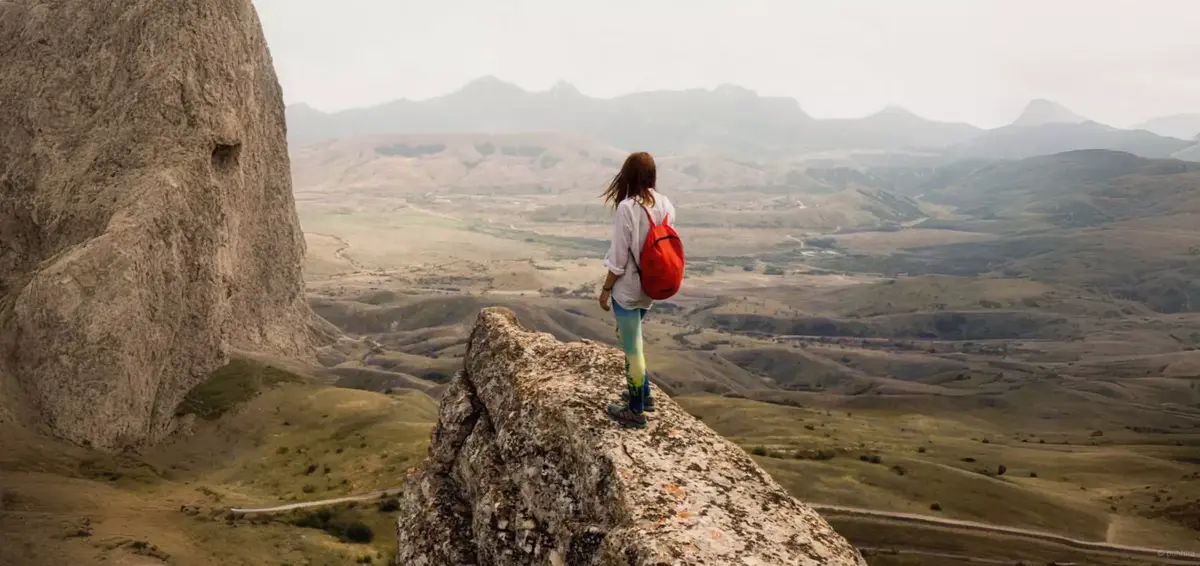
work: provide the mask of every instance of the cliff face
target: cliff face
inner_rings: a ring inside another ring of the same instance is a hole
[[[811,509],[793,498],[740,450],[661,395],[647,430],[624,430],[603,415],[604,404],[617,399],[623,385],[623,359],[619,351],[593,343],[561,344],[548,335],[526,332],[509,310],[495,308],[482,311],[470,340],[464,371],[455,377],[445,395],[427,462],[409,478],[398,522],[399,545],[397,563],[411,566],[462,565],[774,565],[866,565],[856,550]]]
[[[303,301],[301,265],[305,248],[292,197],[281,90],[251,0],[11,0],[0,3],[0,419],[29,419],[70,440],[108,449],[157,441],[170,431],[175,407],[190,388],[225,361],[230,347],[296,356],[306,356],[311,347],[313,317]]]

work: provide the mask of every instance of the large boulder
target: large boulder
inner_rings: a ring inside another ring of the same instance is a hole
[[[427,462],[413,472],[403,494],[398,529],[399,545],[396,563],[409,566],[468,565],[814,565],[866,565],[859,553],[812,509],[793,498],[742,451],[661,395],[647,430],[624,430],[602,413],[605,403],[616,400],[623,385],[624,362],[620,352],[596,343],[558,343],[552,336],[525,331],[510,311],[494,308],[482,311],[470,339],[464,370],[455,377],[444,395]]]
[[[291,191],[281,90],[251,0],[0,0],[0,419],[29,419],[70,440],[107,449],[154,442],[170,432],[176,407],[188,390],[226,361],[230,348],[298,356],[308,355],[314,341],[314,319],[303,300],[301,262],[305,249]]]

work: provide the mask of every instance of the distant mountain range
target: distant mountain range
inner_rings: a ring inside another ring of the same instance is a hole
[[[987,131],[968,124],[933,121],[894,106],[859,119],[815,119],[804,112],[794,98],[761,96],[740,86],[724,85],[711,90],[656,91],[636,93],[607,99],[588,97],[569,84],[560,83],[548,90],[532,92],[490,76],[474,80],[456,92],[423,101],[399,100],[372,107],[326,114],[301,103],[287,108],[288,138],[294,147],[333,139],[382,134],[518,133],[555,131],[586,136],[624,150],[645,150],[666,154],[719,153],[738,156],[771,156],[838,150],[922,152],[933,155],[1015,158],[1085,149],[1104,149],[1124,151],[1147,157],[1190,156],[1196,141],[1168,137],[1155,132],[1185,130],[1166,118],[1158,131],[1123,130],[1095,123],[1049,100],[1033,100],[1012,125]]]
[[[1139,124],[1135,128],[1149,131],[1159,135],[1198,141],[1197,137],[1200,136],[1200,113],[1193,114],[1179,114],[1155,118]]]

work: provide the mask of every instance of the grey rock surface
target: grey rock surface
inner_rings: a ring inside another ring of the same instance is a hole
[[[596,343],[558,343],[551,335],[527,332],[509,310],[493,307],[482,311],[471,336],[465,366],[445,391],[427,462],[412,472],[403,495],[398,524],[398,564],[413,566],[468,565],[866,565],[859,553],[812,509],[794,499],[742,451],[661,395],[647,430],[624,430],[604,416],[604,405],[617,398],[623,385],[623,358],[619,351]]]
[[[281,90],[251,0],[0,0],[0,420],[30,420],[67,439],[105,449],[152,443],[170,433],[177,404],[192,387],[225,361],[231,348],[298,357],[310,356],[317,322],[304,302],[301,263],[305,249],[292,195]]]

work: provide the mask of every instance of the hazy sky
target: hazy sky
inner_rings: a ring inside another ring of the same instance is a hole
[[[1200,111],[1200,0],[408,0],[256,0],[288,103],[302,102],[329,111],[405,98],[422,99],[453,91],[475,77],[490,75],[539,91],[565,79],[588,95],[606,97],[642,90],[712,87],[729,82],[769,95],[795,97],[806,112],[818,117],[851,117],[869,114],[888,105],[900,105],[928,118],[993,126],[1011,121],[1030,97],[1053,99],[1088,117],[1122,127],[1156,115]]]

